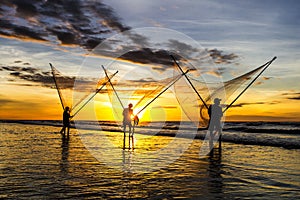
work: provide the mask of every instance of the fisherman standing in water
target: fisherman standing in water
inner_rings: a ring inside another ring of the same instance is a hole
[[[64,137],[66,133],[66,127],[67,129],[67,136],[69,136],[70,124],[70,118],[71,118],[70,114],[70,110],[68,106],[66,107],[65,108],[63,114],[63,127],[60,132],[62,134],[63,134]]]
[[[133,112],[133,108],[132,110],[133,105],[130,103],[128,106],[128,108],[124,108],[122,115],[123,113],[123,131],[125,135],[126,131],[126,126],[130,127],[129,128],[129,137],[131,133],[132,134],[133,134],[132,129],[132,127],[138,124],[139,120],[138,116],[136,114],[134,117]],[[134,122],[132,126],[132,121]]]
[[[126,126],[130,127],[129,128],[129,135],[131,134],[132,128],[132,124],[133,108],[132,110],[133,105],[130,103],[128,106],[128,108],[124,108],[122,115],[123,113],[123,131],[125,136],[126,132]]]
[[[213,143],[212,143],[214,136],[214,131],[216,131],[219,135],[220,133],[220,141],[221,139],[221,119],[223,115],[222,108],[220,107],[220,103],[221,99],[217,98],[214,99],[214,104],[209,106],[208,110],[208,114],[210,118],[209,121],[209,126],[208,130],[210,131],[210,145],[211,149],[213,147]]]

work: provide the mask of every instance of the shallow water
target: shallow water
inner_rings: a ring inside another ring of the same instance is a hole
[[[136,134],[134,142],[135,149],[122,149],[123,143],[123,133],[98,132],[90,130],[77,131],[72,128],[69,140],[63,138],[57,133],[61,128],[49,126],[1,123],[0,148],[0,198],[13,199],[121,199],[139,198],[160,199],[186,198],[205,199],[300,199],[300,149],[294,149],[290,150],[277,147],[223,143],[221,152],[215,150],[214,155],[202,158],[199,157],[199,151],[202,141],[161,136],[148,136]],[[90,137],[97,135],[94,142],[85,139]],[[178,147],[183,144],[188,145],[188,150]],[[126,138],[126,145],[130,142]],[[161,156],[155,156],[157,152]]]

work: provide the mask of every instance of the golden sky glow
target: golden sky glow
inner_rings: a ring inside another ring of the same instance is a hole
[[[0,118],[4,119],[55,120],[60,120],[62,115],[62,107],[56,89],[45,87],[35,83],[22,80],[11,81],[7,73],[1,77],[1,103]],[[298,100],[292,96],[296,93],[293,90],[287,91],[281,89],[277,90],[272,84],[273,79],[260,78],[263,84],[254,85],[226,112],[225,121],[299,121],[300,117],[300,108],[298,105]],[[141,121],[170,121],[187,120],[187,118],[182,110],[173,93],[169,89],[139,115]],[[98,120],[121,121],[121,115],[122,109],[113,107],[112,103],[116,104],[116,101],[111,102],[107,92],[96,94],[94,99],[83,108],[73,120],[85,120],[89,119]],[[139,95],[123,102],[126,107],[129,102],[135,104],[141,96],[143,90],[136,93]],[[138,112],[145,105],[146,101],[133,111]],[[226,103],[231,102],[238,94],[233,94]],[[198,108],[192,108],[198,113]],[[119,111],[119,115],[114,114]],[[275,79],[275,83],[278,81]]]
[[[260,84],[255,84],[226,112],[225,121],[299,121],[300,117],[300,108],[298,105],[297,90],[287,90],[283,88],[284,83],[276,78],[265,78],[261,77],[258,81],[263,82]],[[15,79],[7,72],[2,69],[1,83],[1,103],[0,118],[3,119],[55,120],[60,120],[62,115],[62,107],[56,90],[53,82],[51,83],[53,88],[45,87],[35,82]],[[171,90],[168,90],[139,115],[141,121],[168,121],[188,120]],[[85,120],[89,119],[98,120],[121,121],[121,114],[122,110],[117,101],[111,102],[108,93],[106,92],[108,88],[104,88],[104,92],[96,95],[88,105],[81,110],[74,120]],[[130,101],[126,98],[122,100],[125,106],[130,102],[135,105],[145,91],[141,90],[135,93],[139,96],[132,96]],[[145,105],[147,101],[135,108],[136,113]],[[228,99],[227,104],[236,97],[238,93],[235,93]],[[192,108],[198,115],[198,108]],[[148,89],[150,86],[144,86],[140,88]],[[129,68],[135,64],[129,62]],[[121,87],[128,89],[125,84]],[[75,74],[71,70],[70,74]],[[136,70],[135,73],[141,75]],[[132,78],[127,77],[128,81]],[[3,57],[1,61],[5,62]],[[278,84],[277,88],[274,84]]]
[[[60,120],[62,115],[62,110],[56,90],[52,89],[44,88],[38,86],[34,87],[30,86],[19,86],[6,84],[5,87],[2,83],[1,97],[6,99],[6,102],[2,102],[0,119],[20,119],[39,120],[43,119]],[[256,99],[251,106],[251,104],[240,107],[231,107],[226,113],[226,121],[299,121],[300,117],[300,109],[296,100],[286,100],[284,97],[280,96],[281,92],[275,92],[268,94],[259,94],[256,88],[251,89],[235,103],[238,104],[242,102],[252,103],[251,99]],[[174,121],[184,119],[182,112],[178,103],[171,93],[166,93],[159,98],[140,115],[140,121],[162,121],[169,120]],[[95,99],[86,106],[74,120],[87,119],[95,119],[94,114],[97,120],[119,120],[119,118],[114,115],[114,111],[107,95],[105,94],[98,94]],[[255,102],[266,102],[266,104],[255,104]],[[275,101],[279,103],[271,103]]]
[[[201,62],[197,72],[217,77],[222,75],[234,78],[255,68],[276,56],[278,57],[257,81],[226,113],[226,121],[300,121],[300,84],[299,33],[298,10],[282,1],[276,1],[269,6],[263,1],[256,1],[249,4],[241,3],[239,7],[231,2],[211,4],[205,1],[179,1],[170,6],[164,1],[151,1],[152,10],[141,2],[142,15],[139,9],[132,10],[126,3],[117,1],[107,1],[101,6],[87,6],[92,10],[83,10],[81,18],[72,19],[74,9],[67,10],[61,16],[52,16],[45,5],[33,15],[25,9],[18,9],[16,3],[0,3],[0,8],[3,12],[3,29],[0,34],[0,119],[48,120],[61,120],[63,110],[51,77],[49,63],[53,64],[66,76],[81,76],[86,79],[104,77],[101,67],[102,64],[108,67],[108,63],[112,62],[109,73],[119,72],[114,79],[121,94],[123,103],[127,107],[128,103],[136,104],[146,91],[151,90],[149,85],[169,77],[175,77],[171,68],[174,63],[164,57],[167,52],[183,51],[189,61],[197,60],[203,53],[199,49],[206,49],[214,59],[214,63],[220,70],[209,68],[211,63]],[[169,90],[147,108],[140,116],[142,121],[186,120],[185,111],[177,101],[173,90]],[[121,112],[116,100],[112,102],[108,95],[109,88],[105,88],[73,119],[120,120],[120,115],[116,114]],[[107,38],[111,38],[100,49],[94,48],[98,43]],[[236,93],[230,97],[226,97],[227,101],[222,103],[229,104],[239,93]],[[96,14],[102,10],[94,10],[105,8],[106,19]],[[198,114],[198,107],[190,107],[189,113]],[[181,93],[191,98],[193,89]],[[141,109],[148,101],[143,101],[134,111]],[[126,30],[134,30],[132,34],[119,34]],[[60,8],[57,3],[48,1],[49,5]],[[196,61],[186,65],[184,69],[190,68]],[[146,28],[154,25],[154,31]],[[86,1],[88,5],[98,2]],[[168,28],[167,34],[160,34]],[[265,6],[275,8],[265,10]],[[190,43],[190,39],[198,44]],[[256,14],[261,12],[263,16]]]

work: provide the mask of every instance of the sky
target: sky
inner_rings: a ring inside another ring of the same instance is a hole
[[[49,63],[53,64],[65,77],[75,77],[75,101],[79,101],[84,95],[89,95],[96,89],[97,81],[105,77],[100,65],[107,67],[110,74],[119,71],[113,80],[125,106],[130,100],[135,104],[148,92],[158,88],[160,84],[167,85],[168,77],[175,77],[174,62],[166,55],[171,51],[177,53],[177,57],[184,69],[193,68],[192,77],[198,71],[205,80],[228,81],[256,68],[276,56],[277,58],[263,74],[235,103],[226,113],[226,121],[300,121],[300,85],[299,81],[300,75],[300,2],[296,0],[280,0],[224,1],[212,0],[208,1],[156,0],[149,1],[143,0],[60,0],[54,1],[48,0],[1,0],[0,5],[0,83],[1,87],[0,100],[0,119],[61,119],[62,108],[51,73]],[[187,85],[179,89],[184,83],[180,80],[162,95],[144,111],[143,120],[182,120],[182,114],[191,115],[199,110],[189,111],[188,104],[182,106],[182,96],[189,97],[190,104],[200,102]],[[80,112],[80,117],[101,120],[115,120],[121,118],[118,114],[121,108],[117,101],[116,96],[108,85]],[[222,95],[223,104],[228,104],[243,88],[243,84],[231,97]],[[91,88],[82,92],[82,83]],[[146,101],[140,103],[138,110],[145,105]],[[156,95],[148,95],[148,100]],[[211,58],[207,58],[207,53]]]

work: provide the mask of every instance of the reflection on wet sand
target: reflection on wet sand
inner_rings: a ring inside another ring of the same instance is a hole
[[[61,157],[60,168],[62,175],[67,175],[68,173],[68,169],[69,161],[68,163],[69,151],[69,133],[67,136],[63,135],[62,136],[61,153]]]
[[[183,138],[175,140],[171,137],[134,135],[134,146],[132,140],[130,146],[127,136],[125,140],[127,149],[123,150],[123,134],[100,132],[86,130],[84,135],[72,134],[70,138],[61,138],[61,135],[56,133],[59,127],[29,126],[14,124],[2,124],[3,129],[0,139],[0,160],[0,198],[13,199],[144,199],[249,199],[276,199],[280,198],[293,199],[299,199],[299,154],[299,150],[289,150],[272,147],[255,148],[251,145],[241,145],[223,142],[222,149],[215,148],[209,156],[199,158],[199,150],[204,141],[194,140],[189,149],[179,154],[180,146],[190,139]],[[102,157],[106,155],[106,159],[96,159],[93,154],[96,150]],[[82,137],[89,138],[90,143],[82,144]],[[165,160],[180,155],[170,163]],[[161,149],[168,150],[158,155]],[[171,147],[170,142],[175,142]],[[90,145],[88,150],[86,144]]]
[[[133,135],[129,135],[128,138],[128,147],[126,147],[126,135],[124,132],[123,141],[123,150],[127,149],[132,150],[134,150],[134,136]]]
[[[218,148],[213,148],[210,153],[208,159],[208,179],[207,184],[208,182],[208,188],[211,192],[212,194],[216,194],[216,196],[218,196],[222,197],[223,190],[223,186],[222,167],[222,150],[220,145]]]

